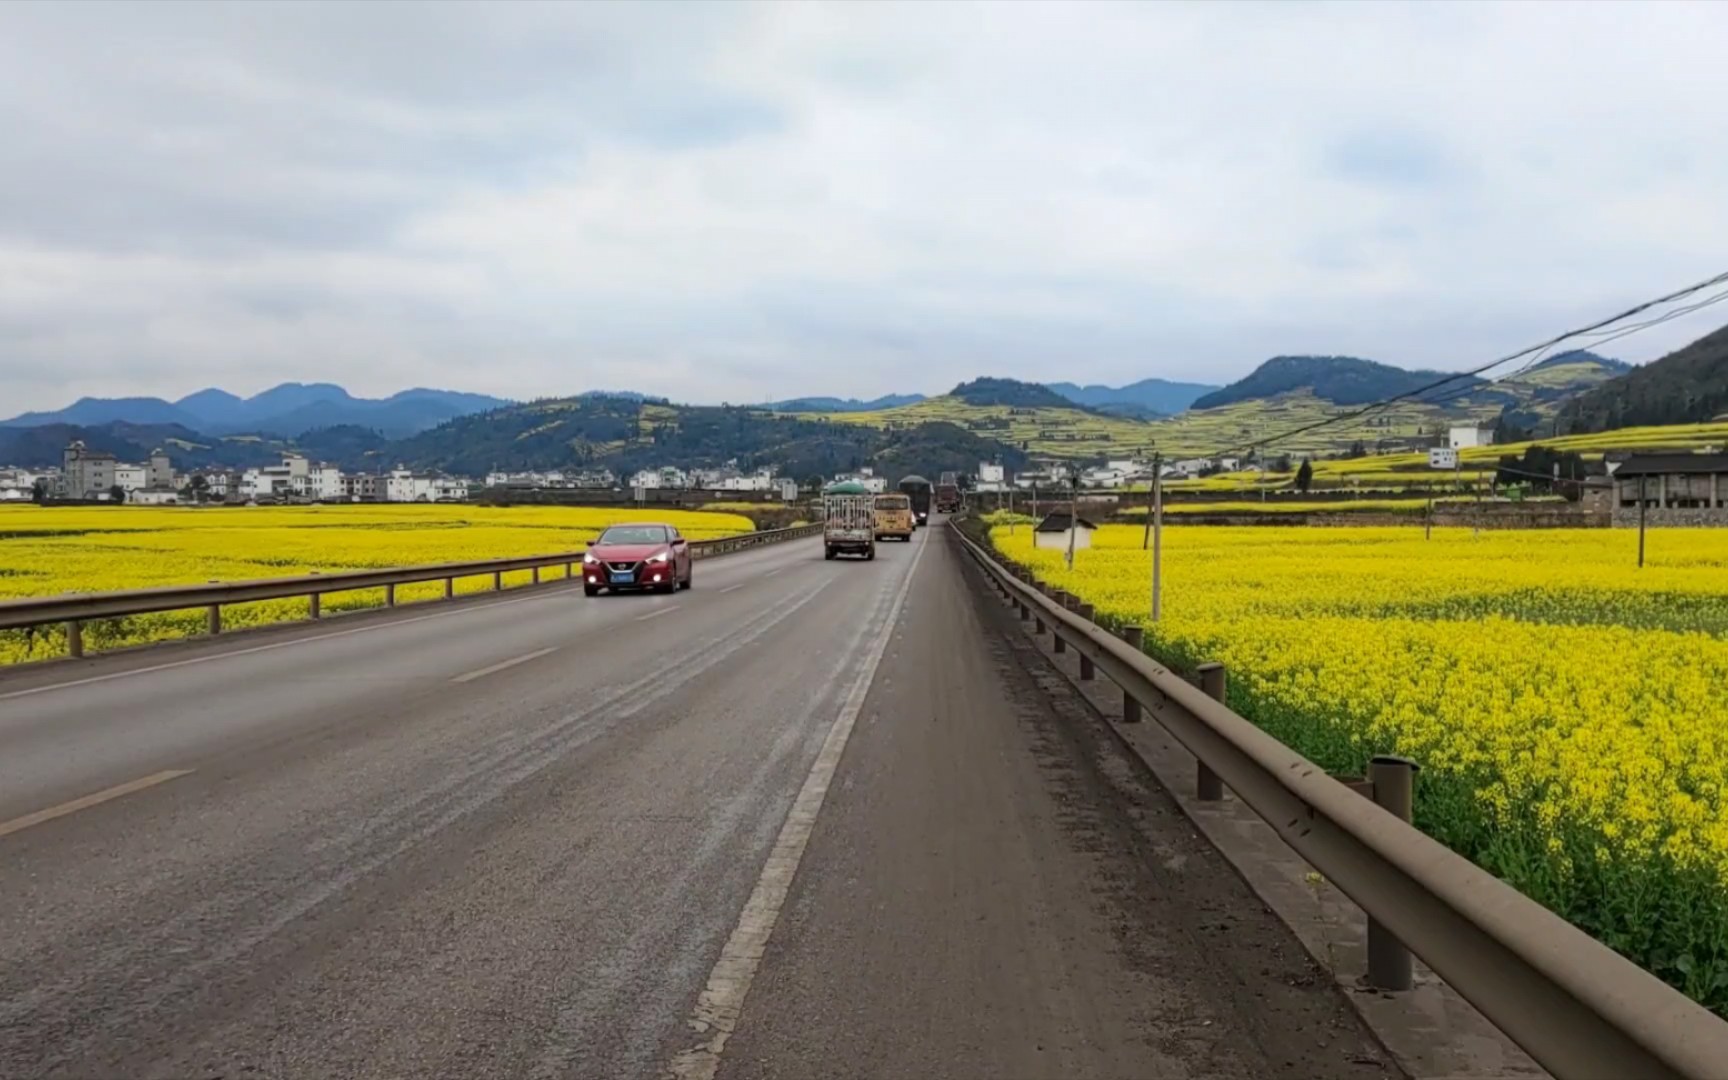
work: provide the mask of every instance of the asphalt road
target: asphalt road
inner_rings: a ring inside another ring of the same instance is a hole
[[[693,593],[589,600],[562,586],[0,677],[0,1077],[813,1077],[1289,1077],[1386,1075],[1382,1054],[1296,945],[1083,712],[992,621],[1002,619],[937,527],[866,562],[825,562],[811,541],[698,563]]]

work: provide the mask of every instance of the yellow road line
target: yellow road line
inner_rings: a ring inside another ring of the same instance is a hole
[[[39,811],[0,824],[0,836],[5,836],[42,823],[190,774],[195,770],[167,770],[131,781]]]

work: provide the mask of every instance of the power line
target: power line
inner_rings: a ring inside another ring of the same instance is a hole
[[[1400,402],[1421,397],[1462,379],[1477,377],[1488,371],[1536,353],[1541,353],[1573,338],[1590,335],[1659,306],[1683,299],[1709,288],[1728,283],[1728,270],[1695,284],[1643,302],[1617,314],[1501,357],[1472,369],[1451,374],[1428,384],[1373,402],[1355,410],[1303,425],[1271,437],[1221,449],[1208,456],[1213,457],[1228,453],[1259,449],[1322,428],[1360,418]],[[1689,312],[1680,309],[1639,327],[1615,328],[1614,335],[1592,344],[1604,343]],[[1688,310],[1696,310],[1728,295],[1724,293]]]

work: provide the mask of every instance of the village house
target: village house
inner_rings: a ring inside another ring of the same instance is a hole
[[[1614,486],[1613,522],[1617,525],[1637,525],[1641,519],[1648,525],[1705,525],[1728,526],[1728,454],[1675,453],[1634,455],[1611,467]]]
[[[1074,518],[1065,510],[1049,513],[1035,526],[1034,539],[1035,547],[1060,551],[1077,550],[1089,549],[1091,545],[1091,534],[1098,526],[1082,517]]]

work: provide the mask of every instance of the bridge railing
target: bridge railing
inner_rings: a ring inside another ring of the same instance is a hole
[[[954,533],[1008,602],[1080,655],[1083,679],[1095,666],[1198,759],[1203,798],[1208,780],[1227,788],[1271,826],[1288,845],[1428,966],[1553,1075],[1560,1078],[1681,1077],[1716,1080],[1728,1075],[1728,1023],[1606,946],[1341,782],[1142,651],[1051,596],[1024,570],[1006,565],[957,529]]]
[[[287,577],[0,601],[0,631],[64,623],[70,656],[83,656],[82,626],[86,621],[202,608],[207,611],[208,633],[221,633],[223,605],[307,596],[309,618],[320,619],[324,594],[383,587],[386,606],[395,606],[397,586],[443,580],[445,599],[454,598],[456,579],[492,575],[494,590],[503,590],[505,573],[530,570],[537,585],[544,569],[563,566],[566,578],[574,578],[583,550],[543,555]],[[692,558],[701,559],[821,534],[820,524],[749,533],[709,540],[690,540]]]

